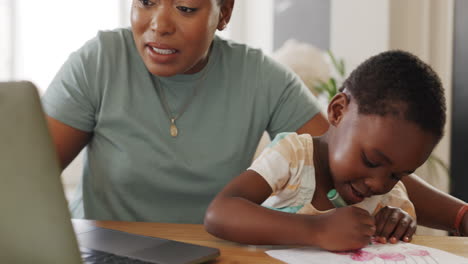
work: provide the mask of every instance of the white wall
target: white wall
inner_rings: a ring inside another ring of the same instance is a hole
[[[39,1],[15,0],[16,12],[15,30],[16,34],[14,55],[15,59],[13,74],[13,79],[25,79],[33,81],[39,88],[41,92],[45,90],[60,67],[68,57],[71,52],[79,48],[88,40],[95,36],[98,30],[112,29],[121,26],[121,9],[120,2],[115,0],[82,0],[71,3],[67,10],[60,11],[64,4],[62,0],[43,0]]]
[[[0,0],[0,80],[6,80],[10,79],[12,67],[11,54],[12,45],[11,36],[14,31],[11,27],[12,13],[13,8],[12,4],[14,4],[9,0]]]
[[[274,16],[273,0],[236,0],[231,22],[228,26],[229,34],[229,38],[236,41],[247,44],[253,47],[260,48],[267,53],[271,53],[273,48],[273,14]]]
[[[331,49],[338,57],[342,57],[346,63],[348,73],[365,59],[382,51],[388,50],[390,36],[388,31],[389,25],[389,0],[332,0],[331,9],[331,22],[330,43]]]

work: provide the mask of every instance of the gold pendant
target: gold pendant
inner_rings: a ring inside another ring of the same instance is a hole
[[[175,124],[175,119],[171,119],[170,132],[171,136],[173,137],[177,137],[178,133],[178,130]]]

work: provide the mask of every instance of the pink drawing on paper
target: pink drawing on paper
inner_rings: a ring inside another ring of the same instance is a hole
[[[384,260],[389,260],[398,261],[405,260],[405,255],[399,253],[395,253],[391,252],[393,253],[386,253],[378,254],[378,257]]]
[[[332,252],[339,255],[349,255],[352,260],[359,261],[367,261],[371,260],[376,257],[376,255],[370,252],[359,249],[361,250],[348,251],[336,252]]]
[[[353,251],[337,252],[332,252],[339,255],[348,255],[350,259],[357,262],[361,262],[367,264],[382,263],[380,262],[389,263],[410,264],[417,263],[415,264],[422,263],[427,264],[429,263],[434,264],[438,264],[439,262],[431,256],[430,252],[426,250],[414,249],[407,249],[403,251],[397,252],[389,252],[387,247],[381,247],[385,248],[384,252],[379,252],[378,248],[374,252],[370,252],[362,249]],[[377,245],[374,242],[373,245]]]
[[[409,255],[414,256],[428,256],[431,254],[426,250],[412,250],[405,252]]]
[[[358,250],[357,252],[351,255],[351,259],[355,260],[356,261],[369,261],[373,259],[376,255],[372,253],[362,250]]]
[[[269,255],[290,264],[321,264],[325,263],[342,264],[438,264],[447,263],[468,264],[468,258],[463,257],[444,251],[432,248],[408,243],[400,242],[395,244],[387,244],[373,243],[359,250],[340,252],[335,252],[327,251],[317,248],[306,247],[285,249],[271,250],[265,252]]]

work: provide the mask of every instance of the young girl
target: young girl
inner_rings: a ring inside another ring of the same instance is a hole
[[[365,246],[374,235],[382,242],[410,241],[416,229],[415,211],[400,180],[413,173],[428,157],[442,136],[445,122],[445,101],[440,80],[430,67],[411,54],[399,50],[382,53],[367,60],[356,69],[345,82],[340,93],[333,98],[328,107],[329,131],[321,137],[313,138],[308,134],[284,133],[277,136],[251,167],[228,184],[213,200],[205,216],[205,227],[211,233],[222,238],[247,244],[288,244],[316,246],[329,250],[350,250]],[[336,190],[349,206],[335,209],[326,196],[332,188]],[[466,216],[461,224],[457,224],[456,229],[467,233]],[[464,210],[460,209],[458,219],[463,219]],[[461,208],[467,208],[460,200]]]

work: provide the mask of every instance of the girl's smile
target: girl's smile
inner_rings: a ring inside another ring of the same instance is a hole
[[[366,197],[363,193],[359,191],[354,187],[352,183],[350,183],[346,185],[347,189],[349,189],[349,197],[353,199],[352,202],[354,203],[358,203],[365,199]]]
[[[330,104],[328,113],[331,126],[328,134],[318,139],[324,143],[319,145],[327,150],[319,151],[321,164],[318,166],[325,169],[320,173],[325,177],[324,181],[335,188],[344,200],[349,204],[356,204],[371,196],[384,194],[390,191],[401,178],[410,174],[424,162],[430,154],[437,141],[436,137],[399,114],[383,116],[377,115],[360,114],[356,104],[350,96],[343,93],[336,96]]]

